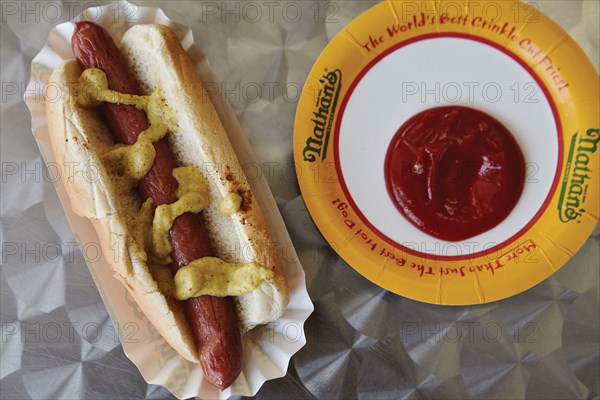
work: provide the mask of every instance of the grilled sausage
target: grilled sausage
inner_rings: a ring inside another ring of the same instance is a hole
[[[237,379],[242,367],[242,349],[241,338],[233,299],[229,297],[221,298],[210,296],[201,296],[186,300],[184,306],[187,318],[195,338],[199,359],[207,379],[213,384],[221,389],[228,387]],[[108,80],[110,89],[127,94],[140,94],[139,86],[130,71],[121,53],[108,33],[98,25],[85,21],[77,22],[72,41],[72,47],[78,62],[82,68],[97,68],[104,71]],[[170,232],[170,241],[173,249],[171,254],[173,275],[179,268],[198,258],[214,255],[201,214],[185,213],[176,219]],[[176,192],[179,185],[171,173],[177,165],[170,151],[166,138],[154,143],[157,154],[149,173],[138,182],[138,189],[142,199],[152,198],[155,206],[172,203],[177,200]],[[106,103],[102,107],[103,114],[116,143],[131,144],[135,143],[139,134],[149,126],[145,112],[132,106]]]

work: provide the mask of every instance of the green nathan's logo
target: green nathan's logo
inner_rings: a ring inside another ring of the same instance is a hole
[[[307,162],[315,162],[318,156],[321,160],[325,159],[332,126],[335,115],[338,99],[341,87],[342,72],[338,69],[330,72],[325,70],[323,76],[320,80],[319,90],[316,97],[315,111],[312,113],[314,118],[310,120],[313,124],[313,131],[306,141],[306,145],[303,150],[303,159]]]
[[[587,193],[588,187],[587,181],[591,178],[589,174],[593,171],[589,168],[590,156],[596,152],[600,138],[600,133],[599,129],[588,129],[585,135],[579,136],[578,131],[572,136],[560,194],[558,202],[558,209],[560,221],[565,223],[579,218],[586,211],[583,207]]]

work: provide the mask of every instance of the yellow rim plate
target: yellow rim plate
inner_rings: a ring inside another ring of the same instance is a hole
[[[457,305],[476,304],[502,299],[521,292],[537,284],[557,270],[582,246],[596,225],[600,213],[598,155],[600,138],[598,74],[581,49],[561,28],[537,10],[520,2],[477,1],[467,2],[437,1],[385,1],[362,14],[332,40],[310,71],[298,106],[294,131],[294,155],[300,187],[308,208],[321,233],[342,258],[365,277],[386,289],[412,299],[437,304]],[[398,228],[389,222],[401,217],[385,213],[391,201],[381,193],[382,161],[378,156],[402,121],[421,109],[456,103],[481,108],[471,97],[481,86],[484,108],[507,125],[523,147],[528,166],[527,196],[508,219],[508,226],[462,243],[435,242],[397,221]],[[498,81],[477,81],[480,72],[486,76],[498,76]],[[399,112],[390,112],[389,104],[397,104]],[[512,73],[521,76],[510,85]],[[530,77],[531,82],[523,84],[522,76]],[[474,77],[466,82],[465,70]]]

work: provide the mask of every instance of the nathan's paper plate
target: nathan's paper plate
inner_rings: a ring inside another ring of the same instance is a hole
[[[240,377],[231,387],[221,392],[206,381],[198,364],[188,362],[178,355],[158,334],[145,318],[122,285],[117,283],[101,252],[97,235],[89,221],[76,215],[62,184],[78,168],[84,171],[87,166],[57,165],[49,143],[44,101],[50,73],[54,67],[64,59],[73,58],[70,41],[75,24],[70,22],[59,25],[50,33],[47,44],[33,60],[31,80],[27,89],[25,100],[32,114],[33,133],[55,182],[55,186],[89,268],[119,335],[124,351],[135,364],[148,382],[163,385],[178,397],[227,398],[232,395],[254,395],[266,380],[285,376],[291,356],[305,344],[304,323],[314,308],[306,291],[304,273],[292,246],[290,239],[264,177],[250,180],[253,192],[265,211],[265,216],[274,240],[279,246],[290,289],[291,299],[286,313],[278,321],[244,335],[244,368]],[[118,40],[129,27],[137,23],[161,23],[169,26],[175,31],[195,65],[200,79],[210,88],[221,88],[202,53],[194,44],[192,33],[189,29],[170,20],[160,9],[139,6],[125,2],[118,2],[105,7],[86,9],[82,17],[101,24]],[[225,127],[242,165],[257,165],[248,142],[233,112],[220,91],[213,90],[209,94]]]
[[[381,287],[410,298],[436,304],[473,304],[502,299],[532,287],[561,267],[582,245],[597,224],[599,212],[599,82],[595,69],[571,37],[544,15],[523,3],[510,1],[457,3],[449,1],[385,1],[361,15],[331,41],[310,72],[297,111],[294,136],[294,152],[301,191],[314,221],[333,248],[356,270]],[[384,163],[387,148],[398,128],[410,117],[425,109],[445,105],[464,105],[487,112],[510,129],[524,154],[527,165],[524,193],[509,216],[495,228],[461,242],[442,242],[415,228],[397,211],[385,188]]]

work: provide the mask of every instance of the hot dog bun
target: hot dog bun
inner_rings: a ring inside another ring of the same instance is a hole
[[[194,165],[200,169],[209,183],[209,190],[212,201],[203,214],[217,256],[228,262],[255,261],[274,272],[274,278],[265,280],[256,290],[237,298],[238,317],[243,331],[279,318],[286,309],[289,298],[284,272],[262,214],[224,129],[204,87],[199,81],[192,65],[175,34],[167,27],[159,25],[137,25],[125,33],[120,46],[145,93],[159,86],[169,106],[174,110],[179,130],[168,135],[171,151],[180,165]],[[74,174],[64,183],[77,215],[90,219],[98,234],[101,248],[117,279],[121,281],[149,320],[170,345],[187,360],[198,362],[198,357],[191,331],[187,324],[182,305],[171,297],[157,282],[160,268],[152,264],[139,244],[139,214],[142,200],[135,191],[105,165],[102,156],[114,143],[97,110],[74,105],[70,100],[72,83],[77,81],[82,71],[75,61],[68,61],[55,69],[51,75],[48,95],[47,114],[52,146],[57,162],[63,165],[72,165]],[[230,192],[243,194],[243,206],[233,215],[224,215],[218,211],[219,201]],[[61,90],[60,95],[53,94],[51,90]]]

